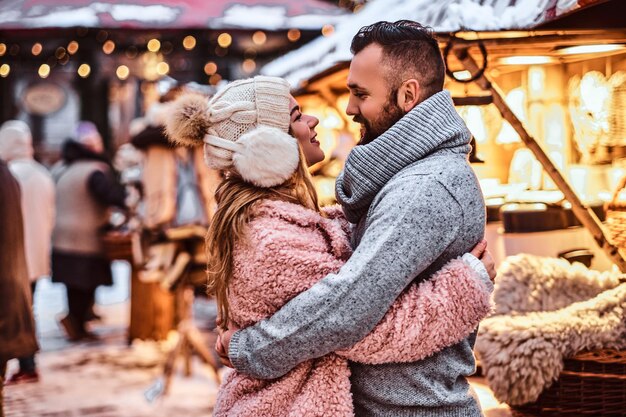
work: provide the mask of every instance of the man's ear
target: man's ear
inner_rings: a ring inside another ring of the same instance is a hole
[[[398,105],[405,113],[408,112],[416,106],[420,101],[420,86],[419,82],[415,79],[410,79],[404,82],[403,82],[398,91]]]

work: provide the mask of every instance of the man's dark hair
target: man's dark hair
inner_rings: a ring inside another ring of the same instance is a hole
[[[381,21],[368,26],[362,27],[354,37],[351,44],[351,52],[355,55],[371,44],[377,44],[381,46],[383,51],[383,62],[389,69],[387,79],[393,91],[397,91],[401,83],[407,79],[414,78],[419,81],[421,90],[421,101],[442,90],[445,77],[445,69],[443,59],[437,41],[434,37],[432,29],[410,20],[400,20],[395,22]]]

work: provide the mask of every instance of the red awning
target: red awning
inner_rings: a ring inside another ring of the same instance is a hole
[[[334,23],[339,16],[346,14],[344,10],[329,2],[318,0],[240,0],[235,2],[226,0],[162,0],[158,2],[141,0],[127,0],[123,1],[109,0],[92,1],[88,0],[24,0],[0,2],[0,29],[28,29],[82,26],[89,27],[143,29],[244,28],[258,28],[270,30],[277,30],[293,28],[306,29],[319,29],[326,23]]]

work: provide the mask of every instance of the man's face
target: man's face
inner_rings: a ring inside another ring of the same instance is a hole
[[[361,124],[361,136],[359,144],[367,144],[383,133],[400,119],[404,114],[403,110],[397,105],[396,93],[388,83],[389,69],[383,62],[382,46],[375,44],[371,44],[353,57],[350,67],[348,78],[348,87],[350,91],[349,101],[346,110],[347,114],[353,116],[354,121]]]

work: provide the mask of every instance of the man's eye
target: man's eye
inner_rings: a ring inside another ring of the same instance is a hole
[[[295,121],[299,121],[302,117],[302,114],[298,114],[295,118]]]

